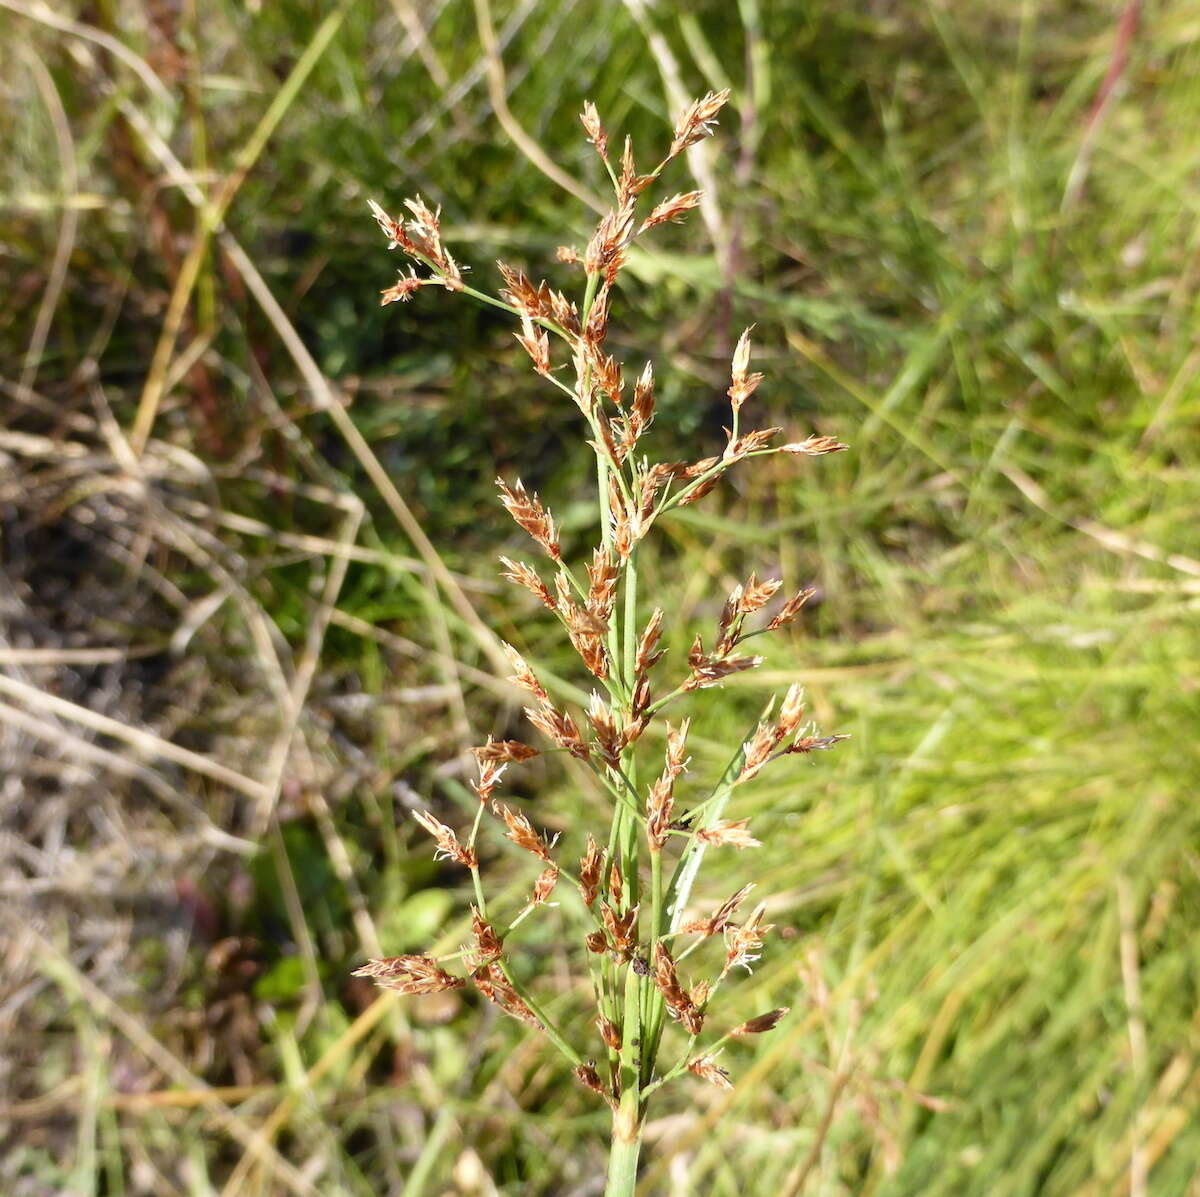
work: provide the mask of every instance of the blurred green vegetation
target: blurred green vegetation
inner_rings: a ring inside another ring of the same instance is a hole
[[[754,854],[709,853],[702,896],[715,902],[753,878],[779,930],[754,975],[729,988],[720,1015],[732,1022],[781,1004],[793,1014],[755,1049],[730,1048],[731,1096],[684,1083],[663,1092],[649,1136],[646,1194],[1200,1194],[1200,1010],[1194,930],[1200,915],[1198,692],[1200,572],[1197,310],[1200,20],[1189,3],[787,3],[615,5],[523,0],[493,6],[512,114],[547,154],[593,192],[604,182],[576,121],[585,98],[648,161],[670,135],[664,45],[690,94],[732,85],[714,156],[717,238],[697,215],[634,253],[614,314],[613,342],[634,367],[651,355],[662,383],[655,437],[662,457],[705,455],[719,443],[729,354],[742,326],[756,323],[757,422],[840,436],[852,453],[764,467],[662,525],[644,591],[670,613],[673,660],[751,568],[819,586],[820,604],[762,671],[697,699],[694,779],[714,776],[769,694],[800,678],[824,727],[853,734],[834,754],[765,776],[739,803],[765,845]],[[503,315],[433,290],[380,310],[395,269],[365,208],[418,192],[442,207],[446,244],[488,290],[496,256],[575,287],[553,250],[586,241],[591,215],[518,152],[497,121],[473,3],[90,3],[49,8],[5,0],[0,15],[8,152],[0,166],[0,257],[8,292],[0,327],[5,427],[57,439],[95,416],[97,387],[118,428],[131,429],[199,218],[168,157],[212,197],[276,97],[291,95],[224,219],[282,309],[270,318],[220,237],[199,264],[152,434],[211,470],[211,507],[258,527],[211,525],[244,566],[241,582],[290,650],[302,650],[326,568],[279,536],[335,537],[331,503],[255,474],[358,496],[368,507],[300,727],[309,746],[289,768],[269,831],[215,783],[189,793],[219,828],[257,838],[254,855],[156,845],[163,867],[137,883],[191,929],[181,958],[149,915],[125,925],[124,982],[112,990],[53,892],[28,891],[55,949],[11,1008],[5,1189],[16,1194],[286,1193],[303,1181],[319,1194],[597,1193],[608,1117],[525,1031],[466,1000],[377,1006],[347,978],[376,935],[388,954],[462,943],[468,899],[461,878],[433,863],[408,810],[427,805],[450,823],[475,802],[461,784],[463,746],[521,725],[484,649],[442,587],[408,564],[419,554],[280,335],[293,327],[486,624],[567,685],[585,686],[550,621],[495,585],[495,556],[521,548],[490,487],[498,470],[538,486],[581,551],[592,534],[586,460],[574,409],[529,374]],[[179,741],[216,759],[256,735],[244,636],[228,612],[163,672],[199,670],[198,699],[178,716]],[[600,818],[600,796],[541,761],[512,785],[573,853]],[[563,919],[553,908],[523,924],[524,964],[583,1043],[588,998],[566,987]],[[100,608],[80,641],[162,650],[173,628]],[[497,837],[486,845],[496,906],[516,910],[532,876]],[[62,288],[32,373],[29,349],[69,231]],[[171,583],[196,602],[217,583],[172,558]],[[192,1087],[138,1041],[130,1017],[194,1076]],[[9,496],[4,554],[30,514]],[[236,1126],[267,1133],[278,1154],[258,1158]],[[303,79],[293,73],[323,28],[329,42]],[[106,38],[132,50],[160,82],[153,89]]]

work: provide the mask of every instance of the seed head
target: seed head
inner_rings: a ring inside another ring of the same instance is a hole
[[[722,460],[729,464],[733,464],[744,459],[748,455],[759,452],[767,448],[771,440],[784,430],[781,428],[776,427],[751,431],[743,435],[736,440],[731,440],[727,446],[722,456]]]
[[[408,276],[401,272],[398,281],[390,287],[385,289],[381,293],[381,307],[397,301],[407,302],[416,291],[423,286],[428,285],[432,280],[420,278],[410,269]]]
[[[528,316],[522,316],[522,332],[514,335],[530,357],[537,373],[549,378],[551,369],[548,333],[543,329],[536,328]]]
[[[729,89],[724,89],[719,92],[709,92],[701,99],[693,102],[680,116],[675,126],[674,135],[668,154],[668,158],[674,158],[691,146],[711,135],[719,112],[729,98]]]
[[[655,608],[639,640],[635,668],[636,674],[643,675],[663,657],[663,651],[656,650],[661,637],[664,616],[661,609]]]
[[[686,767],[686,742],[691,720],[685,720],[678,728],[667,727],[667,750],[664,771],[651,788],[647,800],[647,837],[652,851],[660,851],[665,843],[671,824],[674,782]]]
[[[849,446],[831,437],[812,435],[803,441],[786,444],[780,447],[780,451],[795,455],[805,455],[818,456],[847,450]]]
[[[596,738],[596,745],[599,755],[606,765],[615,771],[619,768],[622,745],[622,737],[615,718],[611,710],[598,693],[593,691],[589,700],[588,718]]]
[[[532,891],[531,904],[537,906],[545,903],[556,886],[559,875],[559,868],[554,865],[550,865],[540,874],[535,883]]]
[[[437,847],[434,859],[449,859],[469,869],[476,867],[478,860],[474,850],[461,844],[452,829],[443,824],[428,812],[414,812],[414,818],[434,837]]]
[[[472,932],[475,943],[473,955],[476,967],[486,965],[499,958],[503,951],[502,942],[491,924],[481,913],[477,907],[472,905]]]
[[[529,495],[519,478],[511,489],[501,478],[496,478],[496,484],[500,492],[501,502],[512,517],[547,553],[556,562],[561,561],[561,552],[553,519],[536,494]]]
[[[658,203],[638,229],[638,235],[666,222],[680,222],[685,214],[698,205],[702,197],[702,191],[693,191],[685,193],[678,193]]]
[[[604,1097],[611,1103],[611,1098],[605,1089],[596,1068],[594,1061],[589,1061],[575,1067],[573,1071],[577,1079],[588,1089]]]
[[[686,690],[705,688],[716,685],[729,676],[756,668],[763,663],[764,658],[760,656],[720,656],[715,654],[711,656],[701,655],[701,659],[693,665],[692,675],[684,685]]]
[[[525,708],[525,713],[530,722],[541,731],[559,748],[565,750],[578,759],[586,761],[589,757],[589,750],[572,717],[564,712],[560,712],[544,700],[539,708]]]
[[[487,744],[470,749],[479,762],[524,762],[539,755],[538,750],[519,741],[513,740],[494,741],[489,735]]]
[[[429,994],[462,987],[466,982],[443,971],[432,958],[422,955],[406,955],[391,958],[373,959],[352,973],[356,976],[372,978],[377,986],[406,995]]]
[[[729,1078],[729,1073],[715,1064],[714,1059],[711,1055],[704,1055],[689,1062],[687,1067],[690,1072],[720,1089],[732,1089],[732,1084]]]
[[[594,954],[603,954],[609,950],[608,940],[606,936],[603,932],[598,931],[585,936],[585,945],[588,951]]]
[[[769,760],[783,738],[783,734],[774,723],[768,720],[759,721],[754,737],[742,745],[743,763],[737,778],[738,783],[750,780],[758,773]]]
[[[481,803],[486,804],[495,789],[507,767],[507,763],[500,763],[492,761],[482,761],[479,765],[479,779],[471,784]]]
[[[585,905],[589,908],[594,904],[598,893],[603,861],[603,854],[593,836],[589,832],[587,840],[587,849],[580,863],[579,880],[581,895]]]
[[[619,862],[614,859],[610,866],[608,882],[608,897],[614,907],[620,907],[623,901],[624,891],[624,884]]]
[[[516,562],[502,555],[499,559],[505,567],[502,576],[507,580],[523,587],[540,600],[546,608],[553,611],[558,608],[552,593],[533,568],[523,562]]]
[[[616,193],[619,204],[624,204],[640,195],[649,185],[655,181],[656,175],[639,175],[636,170],[630,137],[626,136],[624,143],[621,164],[621,169],[617,184]]]
[[[838,743],[849,738],[848,734],[843,733],[826,736],[800,736],[788,747],[784,750],[786,754],[806,754],[816,751],[829,750]]]
[[[704,1014],[693,1001],[690,993],[680,985],[672,956],[665,945],[659,941],[654,948],[654,983],[662,995],[666,1006],[672,1017],[681,1023],[690,1034],[695,1035],[703,1028]]]
[[[793,683],[786,694],[781,709],[779,719],[779,727],[782,739],[794,733],[799,726],[803,718],[805,710],[803,686],[799,683]]]
[[[548,694],[521,654],[512,646],[502,641],[502,646],[509,660],[514,672],[507,680],[527,691],[541,702],[548,702]]]
[[[605,632],[612,613],[616,590],[616,583],[619,573],[618,566],[605,546],[600,546],[594,552],[592,560],[587,569],[589,580],[589,587],[587,608],[590,613],[605,625]]]
[[[751,963],[758,960],[765,935],[773,929],[773,925],[763,923],[766,905],[760,904],[752,913],[748,920],[739,927],[731,927],[726,932],[727,956],[722,976],[726,975],[733,967],[742,967],[751,972]]]
[[[522,316],[532,321],[548,321],[562,330],[570,340],[578,336],[580,329],[577,307],[559,292],[555,291],[544,281],[534,285],[524,273],[498,261],[497,265],[505,284],[500,297],[515,307]]]
[[[782,586],[782,581],[778,579],[768,579],[761,582],[757,580],[756,574],[752,573],[742,589],[738,610],[742,614],[751,614],[762,608]]]
[[[619,916],[606,901],[601,901],[601,916],[614,951],[623,959],[627,959],[636,945],[636,928],[639,906],[636,905]]]
[[[507,828],[506,837],[519,846],[547,862],[551,861],[550,852],[551,844],[535,831],[528,819],[523,813],[515,811],[503,804],[493,803],[494,812],[505,822]]]
[[[592,144],[601,158],[607,162],[607,135],[593,101],[587,100],[584,105],[580,118],[586,133],[588,142]]]
[[[541,1029],[541,1024],[528,1006],[513,988],[497,965],[491,964],[475,970],[472,974],[472,979],[483,996],[511,1016],[534,1027]]]
[[[606,283],[611,284],[624,261],[624,251],[634,234],[636,195],[630,195],[621,201],[602,218],[586,248],[584,256],[584,266],[588,274],[603,274]]]
[[[584,341],[592,361],[593,368],[599,376],[601,366],[599,350],[605,339],[608,325],[611,289],[606,282],[598,289],[589,312],[587,323],[584,329]],[[615,369],[615,363],[610,360],[609,370]]]
[[[751,1019],[733,1029],[730,1034],[734,1036],[765,1033],[773,1029],[789,1011],[789,1007],[774,1009]]]
[[[602,1040],[609,1049],[615,1052],[619,1052],[622,1045],[622,1038],[619,1028],[611,1021],[601,1015],[597,1020]]]
[[[710,918],[691,922],[680,929],[684,933],[698,933],[706,937],[723,933],[729,925],[731,917],[754,887],[754,883],[749,883],[728,899],[718,908]]]
[[[786,602],[780,610],[771,620],[767,626],[767,631],[773,631],[795,621],[803,607],[817,594],[814,588],[808,587],[800,590]]]
[[[751,346],[750,337],[751,329],[747,329],[743,333],[736,347],[732,364],[732,382],[727,392],[733,408],[736,412],[754,392],[763,379],[762,373],[748,373]]]
[[[748,819],[732,821],[718,821],[696,832],[697,840],[712,846],[732,846],[739,849],[761,846],[761,842],[751,836],[747,829]]]

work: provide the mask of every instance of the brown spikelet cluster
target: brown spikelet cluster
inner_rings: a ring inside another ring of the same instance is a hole
[[[408,955],[372,960],[355,971],[352,975],[372,979],[379,987],[410,996],[433,993],[463,987],[464,981],[442,970],[434,960],[424,955]]]
[[[695,1075],[720,1089],[731,1089],[732,1085],[728,1072],[715,1064],[713,1057],[708,1054],[689,1061],[686,1069]]]
[[[680,929],[685,933],[695,933],[706,937],[723,933],[729,927],[732,916],[754,887],[754,883],[748,883],[728,899],[708,918],[690,922]]]
[[[411,216],[396,222],[373,200],[368,201],[371,211],[389,241],[388,249],[399,248],[417,264],[427,267],[431,272],[428,277],[419,277],[411,266],[407,277],[402,274],[398,283],[382,292],[382,304],[408,299],[421,286],[439,285],[452,292],[462,291],[464,287],[461,270],[442,244],[440,226],[440,211],[430,210],[419,195],[404,202]]]
[[[655,946],[655,962],[654,980],[672,1018],[681,1023],[689,1035],[698,1035],[703,1028],[704,1018],[702,1006],[696,1004],[691,993],[684,989],[679,982],[674,961],[666,945],[660,942]]]
[[[476,987],[483,996],[507,1014],[537,1029],[542,1029],[542,1025],[528,1004],[520,995],[511,981],[496,964],[488,964],[473,970],[471,977]]]
[[[533,828],[531,823],[523,813],[513,810],[504,804],[496,803],[493,807],[507,828],[506,837],[518,846],[531,853],[544,861],[551,861],[550,849],[551,845],[538,833]]]
[[[729,98],[729,90],[725,89],[719,92],[710,92],[690,105],[679,118],[675,126],[674,135],[668,154],[672,159],[711,134],[718,114]]]
[[[687,766],[686,743],[691,721],[686,719],[679,727],[672,729],[668,724],[666,758],[662,773],[651,787],[647,800],[647,839],[650,851],[660,851],[666,842],[671,823],[674,787],[677,779]]]
[[[515,339],[543,388],[554,388],[594,456],[594,542],[582,541],[589,522],[573,501],[564,526],[522,481],[496,480],[501,505],[550,561],[536,566],[502,555],[503,577],[535,597],[535,617],[557,626],[578,659],[570,678],[559,668],[538,670],[512,645],[503,645],[529,728],[517,738],[495,736],[472,750],[477,771],[470,784],[481,802],[467,836],[425,811],[414,816],[435,842],[436,855],[469,871],[474,897],[469,940],[455,956],[463,976],[455,976],[431,957],[418,955],[372,961],[357,973],[400,993],[421,994],[472,984],[485,999],[545,1035],[582,1087],[611,1105],[623,1136],[640,1133],[648,1099],[658,1086],[688,1073],[722,1089],[732,1084],[715,1055],[726,1039],[765,1034],[786,1014],[782,1007],[751,1018],[714,1040],[708,1011],[732,976],[757,962],[769,930],[763,904],[741,917],[752,881],[704,915],[683,918],[707,850],[760,844],[730,803],[773,762],[830,748],[844,736],[822,734],[807,718],[803,691],[796,684],[729,740],[735,759],[720,777],[706,780],[688,755],[692,716],[669,716],[668,706],[688,704],[700,711],[720,698],[703,693],[763,663],[746,642],[796,623],[815,591],[802,587],[781,600],[782,580],[751,574],[723,600],[715,629],[673,629],[671,607],[638,589],[643,545],[662,520],[710,495],[732,469],[751,469],[759,458],[821,457],[847,448],[835,437],[813,434],[781,444],[783,428],[742,424],[757,410],[764,375],[751,368],[753,325],[740,336],[729,364],[728,429],[684,460],[654,460],[652,426],[662,420],[654,365],[627,353],[625,336],[609,333],[626,308],[622,273],[635,240],[667,224],[681,222],[704,201],[699,190],[650,194],[675,159],[712,134],[729,92],[710,92],[681,112],[657,166],[639,166],[630,138],[612,139],[590,100],[581,112],[582,131],[598,157],[588,165],[611,180],[611,199],[581,248],[562,246],[551,270],[584,283],[578,292],[501,261],[495,295],[470,288],[442,241],[439,213],[417,198],[405,201],[402,221],[371,205],[390,246],[408,257],[408,272],[384,292],[384,303],[410,299],[424,286],[439,285],[510,313]],[[546,914],[555,907],[583,967],[580,986],[560,986],[560,998],[589,987],[604,1055],[597,1068],[595,1033],[588,1031],[591,1050],[577,1048],[556,1014],[564,1002],[542,1003],[534,991],[553,982],[517,959],[524,927]],[[573,780],[583,778],[580,801],[563,823],[566,844],[536,828],[519,801],[497,796],[508,774],[550,747]],[[491,844],[527,869],[515,898],[487,899],[476,836],[486,818]],[[607,825],[585,825],[599,802],[607,803]],[[692,642],[682,660],[665,646]]]
[[[452,860],[469,869],[476,868],[478,861],[475,850],[461,844],[452,829],[443,824],[428,812],[414,812],[414,818],[434,837],[437,847],[435,858]]]
[[[499,477],[496,484],[500,492],[501,502],[517,524],[525,530],[546,552],[555,561],[561,561],[561,552],[554,520],[536,494],[530,496],[519,478],[511,488]]]

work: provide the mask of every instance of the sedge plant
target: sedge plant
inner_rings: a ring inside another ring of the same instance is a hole
[[[752,883],[703,915],[689,908],[693,886],[707,849],[751,849],[758,845],[744,818],[727,817],[738,789],[779,758],[830,748],[841,736],[823,736],[808,721],[799,684],[771,706],[706,791],[686,781],[690,719],[679,711],[695,694],[762,663],[745,643],[794,622],[813,592],[804,588],[777,602],[782,582],[751,577],[726,598],[710,643],[696,634],[685,662],[673,672],[662,648],[665,613],[639,600],[638,552],[660,518],[707,496],[736,465],[772,454],[819,456],[847,447],[824,435],[777,445],[782,428],[742,429],[742,412],[763,378],[750,370],[750,330],[741,336],[732,358],[727,439],[720,453],[693,461],[651,461],[644,448],[655,413],[655,378],[649,363],[629,386],[621,362],[605,349],[611,301],[632,241],[698,206],[700,192],[675,193],[638,215],[671,162],[711,133],[729,93],[719,91],[694,102],[679,116],[666,156],[648,173],[638,171],[628,137],[618,161],[610,157],[607,134],[592,103],[581,113],[584,130],[610,178],[615,198],[582,253],[563,247],[556,256],[583,274],[578,302],[500,262],[503,285],[495,296],[469,286],[442,240],[438,215],[418,197],[404,202],[408,215],[396,221],[374,202],[371,208],[390,243],[407,257],[407,272],[383,292],[383,304],[409,300],[421,287],[438,286],[508,311],[521,324],[516,336],[541,378],[577,407],[594,453],[599,542],[581,567],[565,557],[555,520],[545,503],[518,480],[497,480],[502,504],[544,557],[542,567],[502,557],[505,578],[530,592],[559,621],[593,687],[586,710],[573,712],[556,703],[518,649],[507,646],[515,684],[529,695],[525,716],[551,749],[567,753],[593,772],[610,800],[610,821],[567,851],[497,795],[505,771],[548,750],[519,740],[492,740],[476,749],[478,807],[471,827],[462,835],[427,812],[416,815],[435,841],[438,855],[469,871],[474,889],[471,943],[451,958],[409,955],[371,961],[357,972],[387,989],[411,995],[471,986],[503,1011],[545,1035],[579,1080],[613,1111],[607,1195],[633,1194],[647,1110],[656,1091],[686,1074],[725,1089],[731,1083],[717,1056],[727,1039],[770,1031],[787,1011],[773,1010],[711,1035],[713,1001],[736,969],[751,968],[770,929],[762,903],[743,914]],[[577,945],[595,1007],[593,1043],[576,1044],[513,965],[521,924],[562,885],[574,887],[580,921]],[[529,854],[538,870],[527,902],[517,912],[500,912],[486,898],[476,844],[482,821],[500,819],[508,838]],[[677,965],[708,941],[722,946],[708,974],[685,984]]]

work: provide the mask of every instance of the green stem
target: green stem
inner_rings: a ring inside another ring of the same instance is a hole
[[[637,1117],[637,1107],[636,1094],[631,1094],[628,1106],[624,1097],[613,1117],[613,1129],[605,1197],[635,1197],[638,1162],[641,1148],[642,1124]]]
[[[626,968],[622,1038],[619,1065],[620,1069],[621,1097],[613,1116],[608,1181],[605,1191],[606,1197],[634,1197],[643,1125],[639,1091],[640,1079],[639,1049],[640,1045],[640,1000],[641,980],[630,963]]]
[[[643,1036],[644,1046],[641,1071],[642,1083],[646,1083],[653,1074],[662,1028],[664,1005],[661,993],[653,983],[647,986],[648,995],[647,1010],[644,1022],[645,1032]],[[654,949],[662,934],[663,907],[663,865],[661,849],[650,848],[651,881],[650,960],[652,968]]]

